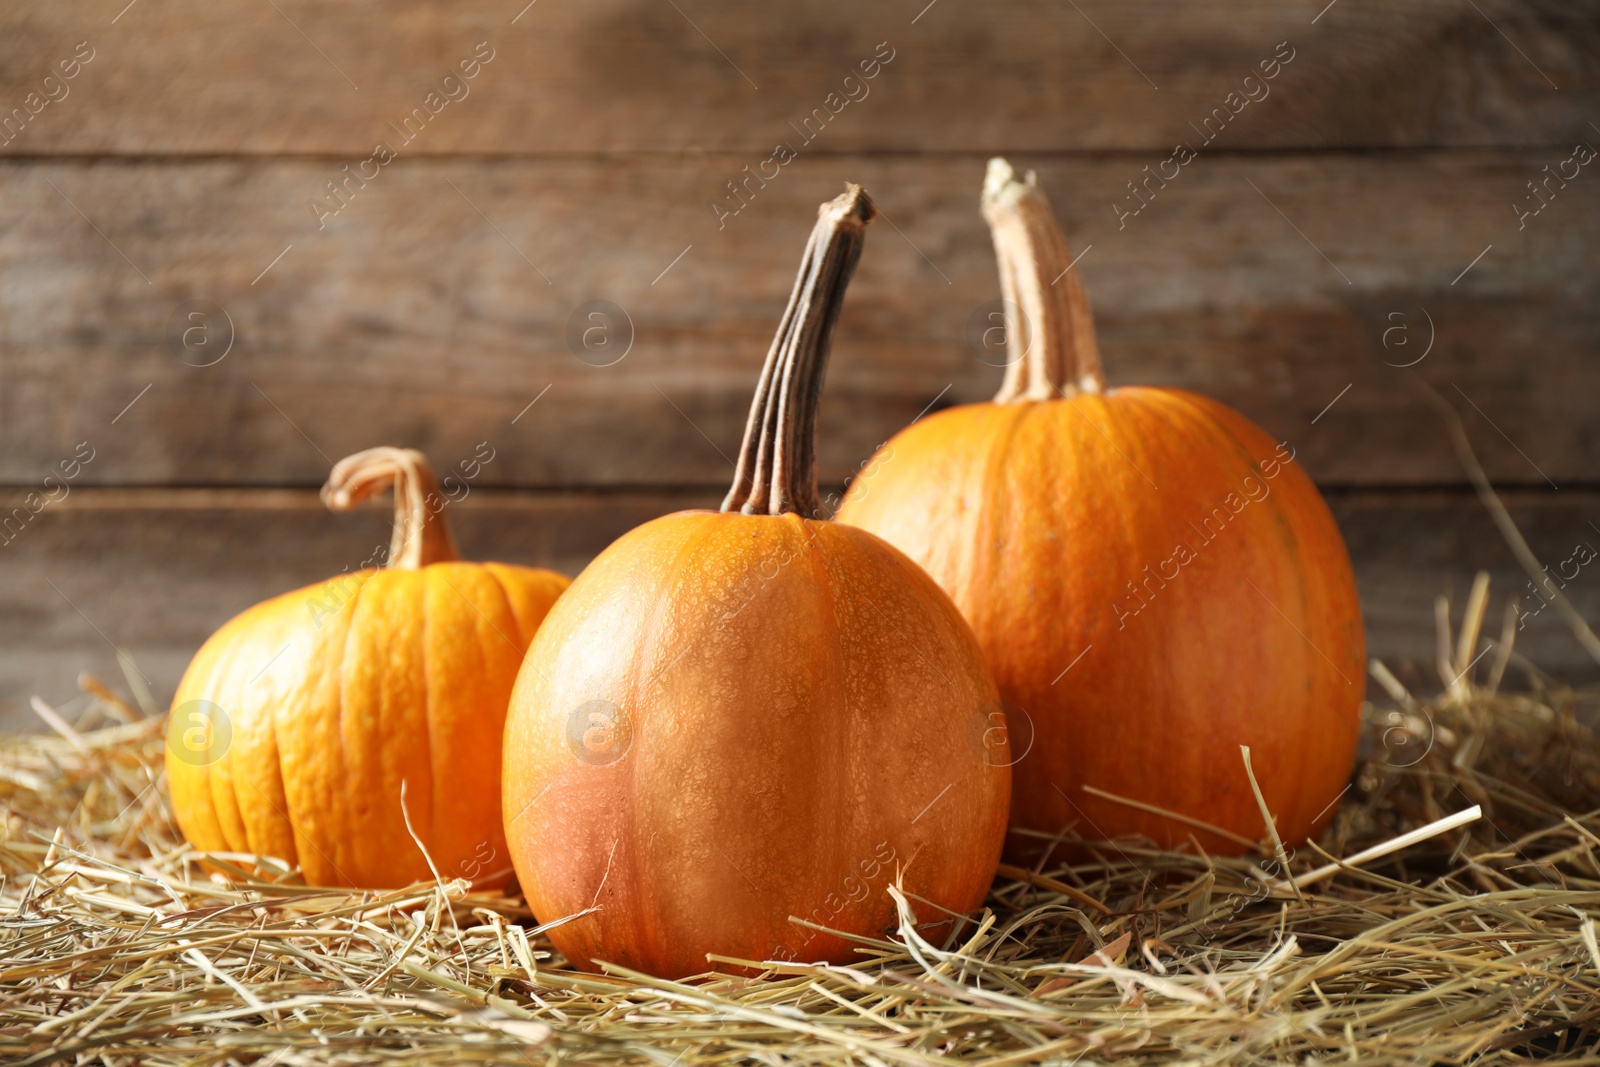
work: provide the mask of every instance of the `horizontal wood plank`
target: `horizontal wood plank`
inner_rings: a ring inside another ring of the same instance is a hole
[[[305,205],[337,168],[323,161],[0,163],[0,484],[34,484],[86,441],[96,452],[83,485],[317,485],[338,456],[382,442],[420,447],[448,467],[487,441],[497,454],[480,484],[511,487],[716,485],[727,481],[753,386],[816,208],[848,179],[864,182],[882,208],[841,319],[822,417],[822,473],[837,482],[926,406],[987,398],[1002,375],[972,326],[999,298],[991,247],[976,208],[983,159],[800,158],[721,223],[708,206],[740,157],[693,160],[396,161],[319,228]],[[1462,484],[1459,462],[1406,378],[1418,373],[1463,410],[1493,478],[1508,485],[1593,484],[1600,465],[1600,210],[1600,179],[1582,173],[1521,227],[1510,206],[1553,155],[1523,152],[1198,157],[1132,217],[1111,209],[1142,165],[1136,158],[1031,158],[1078,250],[1113,382],[1186,386],[1220,398],[1296,445],[1324,485]],[[630,325],[581,345],[593,300],[620,306]],[[184,310],[201,299],[223,309],[194,325]]]
[[[359,567],[388,536],[387,513],[379,506],[341,517],[328,514],[310,491],[84,489],[41,511],[0,553],[0,729],[36,728],[26,698],[36,693],[57,704],[72,699],[79,670],[118,679],[112,644],[130,650],[161,701],[169,698],[189,657],[211,631],[252,602]],[[1435,692],[1433,597],[1451,596],[1456,620],[1476,569],[1493,573],[1490,636],[1497,635],[1506,598],[1524,594],[1528,610],[1538,605],[1482,507],[1470,494],[1451,492],[1359,492],[1330,493],[1330,503],[1349,543],[1363,597],[1371,655],[1383,659],[1419,691]],[[590,494],[475,491],[447,510],[466,558],[498,559],[575,573],[611,540],[642,521],[682,508],[716,506],[721,495],[713,492]],[[1556,568],[1580,542],[1600,547],[1600,493],[1517,491],[1505,498],[1533,547]],[[1593,681],[1600,672],[1547,608],[1517,635],[1516,649],[1553,676]],[[1581,568],[1566,590],[1587,617],[1600,622],[1600,570]]]
[[[416,107],[437,108],[404,151],[413,155],[768,151],[818,108],[836,110],[813,148],[829,152],[1025,151],[1168,148],[1219,106],[1286,41],[1291,62],[1230,125],[1225,142],[1234,148],[1562,144],[1582,135],[1600,100],[1600,24],[1594,3],[1416,0],[1400,8],[1375,0],[1301,0],[1198,5],[1175,0],[926,4],[925,0],[866,5],[817,0],[751,9],[725,0],[612,0],[524,5],[523,0],[349,0],[334,4],[166,0],[129,7],[102,0],[16,5],[0,21],[0,104],[26,110],[0,152],[15,154],[322,154],[361,159]],[[494,58],[469,82],[452,90],[442,79],[483,42]],[[844,82],[882,43],[894,57],[869,83]],[[94,57],[68,82],[58,77],[82,41]]]

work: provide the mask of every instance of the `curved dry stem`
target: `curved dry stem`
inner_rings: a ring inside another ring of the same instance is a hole
[[[847,183],[845,193],[820,207],[818,220],[808,242],[794,289],[763,368],[747,422],[733,485],[720,510],[775,516],[787,512],[815,517],[819,508],[815,462],[816,413],[834,327],[850,279],[862,251],[865,227],[876,213],[870,198],[859,186]]]
[[[1476,455],[1459,414],[1453,406],[1413,370],[1410,379],[1420,395],[1442,418],[1459,459],[1474,487],[1514,556],[1535,585],[1544,590],[1580,645],[1596,662],[1600,664],[1600,638],[1569,599],[1548,581],[1547,569],[1539,561],[1496,492]]]
[[[990,227],[998,262],[1002,293],[1008,313],[1021,312],[1021,319],[1007,333],[1008,367],[995,403],[1050,399],[1104,391],[1105,383],[1090,307],[1079,272],[1068,270],[1073,261],[1070,248],[1032,171],[1021,181],[1007,161],[997,158],[990,160],[982,198],[982,213]]]
[[[419,451],[385,446],[369,449],[344,458],[335,465],[321,491],[321,500],[332,511],[346,511],[392,487],[394,491],[394,522],[387,568],[396,569],[416,569],[431,563],[459,559],[457,549],[441,510],[429,502],[442,502],[438,482],[424,455]]]

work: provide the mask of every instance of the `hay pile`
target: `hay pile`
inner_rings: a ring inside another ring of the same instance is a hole
[[[1593,699],[1533,683],[1521,696],[1495,693],[1507,659],[1497,654],[1478,685],[1466,669],[1435,700],[1417,702],[1378,666],[1394,704],[1369,710],[1370,748],[1325,839],[1290,858],[1285,881],[1273,845],[1242,861],[1080,841],[1093,860],[1039,871],[1003,870],[983,921],[946,946],[923,943],[912,930],[917,900],[901,900],[902,928],[891,938],[863,942],[853,967],[772,964],[764,981],[724,976],[679,984],[624,972],[595,977],[567,970],[519,899],[468,893],[464,882],[383,893],[316,890],[264,859],[220,856],[232,879],[210,876],[175,832],[161,778],[163,720],[86,679],[86,695],[54,719],[55,734],[1,742],[0,1061],[11,1063],[527,1063],[565,1062],[922,1064],[949,1057],[972,1063],[1146,1061],[1484,1063],[1541,1054],[1565,1063],[1600,1062],[1600,810],[1600,739],[1582,723]],[[1312,870],[1477,804],[1485,816],[1362,864],[1308,877]]]

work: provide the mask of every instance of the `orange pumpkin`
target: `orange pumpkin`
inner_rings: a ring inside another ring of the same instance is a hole
[[[896,921],[892,884],[930,903],[916,907],[946,933],[950,917],[979,907],[995,872],[1004,836],[1009,782],[1004,746],[984,736],[998,697],[975,640],[948,597],[906,557],[869,533],[819,520],[813,459],[816,405],[831,331],[873,207],[859,187],[822,207],[788,310],[766,361],[731,491],[720,512],[686,511],[654,520],[615,541],[573,582],[533,642],[513,696],[506,730],[504,814],[511,854],[528,903],[555,943],[576,966],[593,969],[602,960],[663,976],[685,976],[738,960],[851,960],[854,946],[838,933],[879,936]]]
[[[956,407],[919,421],[889,441],[849,490],[837,518],[880,535],[926,568],[952,596],[978,635],[1005,698],[1016,752],[1010,850],[1021,855],[1070,824],[1090,838],[1137,834],[1174,847],[1194,834],[1208,850],[1237,852],[1266,833],[1239,751],[1249,745],[1258,781],[1284,840],[1301,841],[1326,821],[1352,770],[1364,680],[1364,634],[1350,562],[1334,520],[1293,453],[1238,413],[1210,399],[1173,388],[1106,388],[1080,274],[1041,190],[995,159],[982,198],[999,260],[1003,294],[1017,321],[1007,335],[1009,368],[995,402]]]
[[[336,465],[322,494],[330,509],[344,510],[393,484],[397,513],[386,568],[355,571],[256,605],[225,624],[199,649],[177,689],[170,718],[166,765],[175,814],[186,838],[199,849],[272,855],[299,864],[308,883],[371,888],[395,887],[432,877],[429,858],[442,878],[464,877],[486,887],[503,884],[510,873],[499,812],[501,734],[509,696],[529,640],[569,580],[554,572],[501,564],[459,562],[441,511],[445,501],[423,455],[414,451],[380,447],[351,456]]]

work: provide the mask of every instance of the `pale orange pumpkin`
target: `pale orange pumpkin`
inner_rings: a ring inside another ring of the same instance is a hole
[[[1239,751],[1248,745],[1261,788],[1283,839],[1299,842],[1324,824],[1349,777],[1356,748],[1364,677],[1364,634],[1351,565],[1335,522],[1293,451],[1220,402],[1173,388],[1106,388],[1080,273],[1041,191],[998,159],[991,164],[983,201],[999,260],[1003,294],[1015,320],[1007,337],[1011,362],[996,401],[952,408],[916,422],[891,440],[847,492],[838,520],[879,534],[926,568],[950,594],[978,634],[1007,704],[1015,765],[1011,851],[1020,855],[1070,825],[1089,838],[1137,834],[1174,847],[1194,834],[1208,850],[1236,852],[1267,832]]]
[[[818,502],[813,462],[816,408],[831,332],[873,208],[858,187],[821,209],[791,301],[762,373],[732,491],[720,512],[686,511],[657,519],[626,534],[600,554],[555,606],[531,648],[513,696],[506,729],[504,817],[519,880],[534,913],[569,960],[586,969],[605,961],[664,976],[683,976],[745,960],[851,960],[853,944],[830,930],[876,938],[896,923],[890,885],[901,884],[936,939],[982,902],[995,872],[1004,835],[1009,779],[1004,743],[986,734],[996,716],[996,690],[974,638],[947,595],[904,556],[868,532],[812,518]]]
[[[553,572],[503,564],[459,562],[442,514],[444,500],[421,452],[380,447],[349,457],[336,465],[322,494],[329,507],[342,511],[393,484],[397,514],[386,568],[358,570],[257,604],[225,624],[197,652],[173,697],[166,764],[174,811],[186,839],[202,850],[266,854],[298,864],[311,884],[376,888],[403,886],[437,874],[489,886],[503,885],[510,873],[499,812],[501,734],[509,695],[527,645],[569,579]]]

